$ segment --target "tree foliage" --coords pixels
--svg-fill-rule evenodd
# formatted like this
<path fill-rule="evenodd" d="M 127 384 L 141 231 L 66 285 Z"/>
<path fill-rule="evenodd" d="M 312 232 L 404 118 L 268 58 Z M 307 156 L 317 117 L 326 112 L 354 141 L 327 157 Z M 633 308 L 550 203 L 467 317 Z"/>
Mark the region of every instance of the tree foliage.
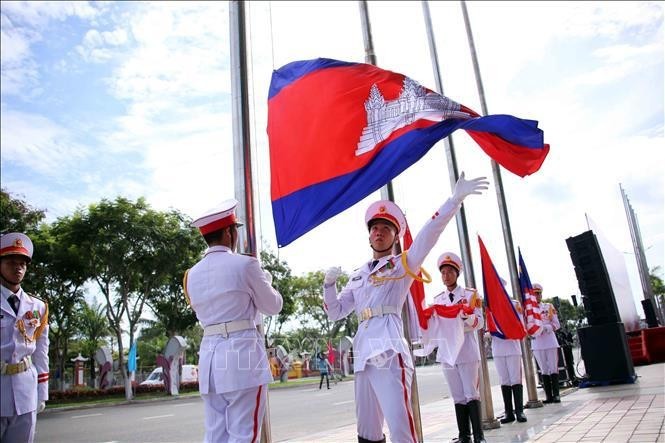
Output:
<path fill-rule="evenodd" d="M 284 325 L 296 311 L 297 307 L 296 302 L 296 294 L 295 279 L 290 268 L 287 263 L 281 260 L 271 250 L 265 249 L 260 252 L 260 261 L 264 270 L 267 270 L 273 276 L 273 287 L 282 295 L 283 301 L 282 309 L 276 317 L 275 333 L 279 335 Z M 270 332 L 270 328 L 272 319 L 267 319 L 265 330 L 267 336 Z"/>
<path fill-rule="evenodd" d="M 30 233 L 36 230 L 45 217 L 45 210 L 35 209 L 23 200 L 17 197 L 14 197 L 4 188 L 0 190 L 0 232 L 17 232 Z"/>

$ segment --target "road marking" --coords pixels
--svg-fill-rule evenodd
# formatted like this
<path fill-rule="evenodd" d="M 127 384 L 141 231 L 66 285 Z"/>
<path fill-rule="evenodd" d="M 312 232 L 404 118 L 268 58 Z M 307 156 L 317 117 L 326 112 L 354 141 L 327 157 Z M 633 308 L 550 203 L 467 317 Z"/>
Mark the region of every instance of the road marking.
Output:
<path fill-rule="evenodd" d="M 176 408 L 179 407 L 187 406 L 197 404 L 193 402 L 188 403 L 180 404 L 179 404 L 172 406 Z"/>
<path fill-rule="evenodd" d="M 95 413 L 93 414 L 88 414 L 84 415 L 74 416 L 70 417 L 73 419 L 82 418 L 98 416 L 104 415 L 100 413 Z"/>
<path fill-rule="evenodd" d="M 144 417 L 143 420 L 147 420 L 161 418 L 172 417 L 175 415 L 173 414 L 166 414 L 168 415 L 163 415 L 147 417 Z"/>
<path fill-rule="evenodd" d="M 353 400 L 348 400 L 350 401 L 345 401 L 333 403 L 333 406 L 341 405 L 346 404 L 352 403 L 355 401 Z"/>

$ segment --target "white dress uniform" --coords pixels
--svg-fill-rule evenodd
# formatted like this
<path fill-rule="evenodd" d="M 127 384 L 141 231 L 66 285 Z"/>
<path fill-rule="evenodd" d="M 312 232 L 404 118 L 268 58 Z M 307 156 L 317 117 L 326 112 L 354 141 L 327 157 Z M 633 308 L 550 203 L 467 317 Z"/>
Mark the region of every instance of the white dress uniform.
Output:
<path fill-rule="evenodd" d="M 558 350 L 559 346 L 558 341 L 554 332 L 560 328 L 560 324 L 556 310 L 550 303 L 540 303 L 540 307 L 542 322 L 542 333 L 532 339 L 531 345 L 535 357 L 541 370 L 541 374 L 558 374 Z"/>
<path fill-rule="evenodd" d="M 492 354 L 495 365 L 499 376 L 500 384 L 506 386 L 510 386 L 522 383 L 521 345 L 521 340 L 509 339 L 503 339 L 493 335 L 491 339 Z M 522 322 L 522 309 L 517 301 L 512 300 L 513 305 L 517 311 Z"/>
<path fill-rule="evenodd" d="M 21 289 L 14 293 L 4 286 L 0 286 L 1 297 L 0 308 L 0 441 L 15 442 L 32 442 L 34 438 L 37 411 L 40 404 L 48 399 L 49 362 L 48 351 L 49 346 L 48 331 L 48 307 L 43 301 L 26 293 Z M 12 233 L 3 235 L 0 250 L 0 256 L 19 254 L 31 258 L 33 249 L 31 241 L 23 234 Z M 16 314 L 10 305 L 9 298 L 15 294 L 19 301 Z"/>
<path fill-rule="evenodd" d="M 359 317 L 359 326 L 353 342 L 354 354 L 355 393 L 358 439 L 380 442 L 383 438 L 382 428 L 384 417 L 388 426 L 391 440 L 395 442 L 416 442 L 416 436 L 411 407 L 411 385 L 414 368 L 409 346 L 404 337 L 401 313 L 412 282 L 427 255 L 434 246 L 445 227 L 460 207 L 460 203 L 451 198 L 429 219 L 415 238 L 404 259 L 403 254 L 383 256 L 373 268 L 371 260 L 353 272 L 343 290 L 337 295 L 336 285 L 324 286 L 324 308 L 332 321 L 341 319 L 353 312 Z M 379 201 L 371 205 L 367 212 L 366 221 L 376 218 L 384 218 L 378 213 L 387 213 L 400 222 L 400 237 L 404 230 L 402 211 L 391 201 Z M 408 270 L 402 265 L 405 259 Z"/>
<path fill-rule="evenodd" d="M 205 413 L 205 443 L 258 441 L 265 408 L 267 386 L 272 380 L 263 337 L 254 325 L 261 314 L 272 315 L 279 313 L 282 307 L 282 297 L 271 285 L 256 258 L 235 253 L 226 246 L 212 246 L 207 249 L 203 258 L 187 272 L 184 283 L 189 302 L 204 330 L 199 355 L 199 389 L 204 401 Z M 221 229 L 235 223 L 235 199 L 221 204 L 221 210 L 197 220 L 193 223 L 205 234 Z"/>
<path fill-rule="evenodd" d="M 476 306 L 473 314 L 468 316 L 464 321 L 464 342 L 453 367 L 446 367 L 442 365 L 443 372 L 449 387 L 455 404 L 465 404 L 471 401 L 480 399 L 479 383 L 480 353 L 476 331 L 484 326 L 484 323 L 481 306 Z M 473 298 L 478 299 L 477 290 L 458 286 L 452 292 L 445 290 L 434 298 L 434 304 L 449 306 L 460 304 L 469 305 Z M 442 362 L 437 354 L 437 362 Z"/>

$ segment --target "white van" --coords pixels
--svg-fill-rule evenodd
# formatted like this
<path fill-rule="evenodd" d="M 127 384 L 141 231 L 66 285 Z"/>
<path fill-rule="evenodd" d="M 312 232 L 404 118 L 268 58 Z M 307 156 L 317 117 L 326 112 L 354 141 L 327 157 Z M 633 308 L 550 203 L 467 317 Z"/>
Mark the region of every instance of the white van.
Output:
<path fill-rule="evenodd" d="M 191 382 L 198 382 L 198 366 L 196 365 L 187 364 L 182 366 L 181 372 L 180 383 Z M 162 374 L 163 370 L 162 367 L 156 367 L 151 373 L 146 380 L 140 383 L 140 385 L 163 385 L 164 383 Z"/>

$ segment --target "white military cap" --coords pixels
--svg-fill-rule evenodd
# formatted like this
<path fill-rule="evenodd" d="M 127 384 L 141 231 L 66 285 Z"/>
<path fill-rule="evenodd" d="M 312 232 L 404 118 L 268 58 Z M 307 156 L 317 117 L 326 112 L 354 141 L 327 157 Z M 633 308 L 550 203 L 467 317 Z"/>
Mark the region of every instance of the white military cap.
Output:
<path fill-rule="evenodd" d="M 12 255 L 22 255 L 26 257 L 30 260 L 32 259 L 33 251 L 33 243 L 26 234 L 13 232 L 4 234 L 0 238 L 0 257 Z"/>
<path fill-rule="evenodd" d="M 400 208 L 393 202 L 389 200 L 381 200 L 371 204 L 368 208 L 365 215 L 365 221 L 369 230 L 372 221 L 377 220 L 384 220 L 390 222 L 397 229 L 398 237 L 400 238 L 404 235 L 406 228 L 406 220 L 404 215 Z"/>
<path fill-rule="evenodd" d="M 230 199 L 224 201 L 215 207 L 209 210 L 192 222 L 192 226 L 197 227 L 203 235 L 234 225 L 242 226 L 242 223 L 236 217 L 235 211 L 238 204 L 238 201 L 234 199 Z"/>
<path fill-rule="evenodd" d="M 543 292 L 543 288 L 541 284 L 535 283 L 534 285 L 533 283 L 533 288 L 534 292 L 538 292 L 542 293 Z"/>
<path fill-rule="evenodd" d="M 456 269 L 460 274 L 463 269 L 462 261 L 459 256 L 454 253 L 450 252 L 445 252 L 440 255 L 437 261 L 437 265 L 439 270 L 440 270 L 442 266 L 447 265 L 452 267 Z"/>

